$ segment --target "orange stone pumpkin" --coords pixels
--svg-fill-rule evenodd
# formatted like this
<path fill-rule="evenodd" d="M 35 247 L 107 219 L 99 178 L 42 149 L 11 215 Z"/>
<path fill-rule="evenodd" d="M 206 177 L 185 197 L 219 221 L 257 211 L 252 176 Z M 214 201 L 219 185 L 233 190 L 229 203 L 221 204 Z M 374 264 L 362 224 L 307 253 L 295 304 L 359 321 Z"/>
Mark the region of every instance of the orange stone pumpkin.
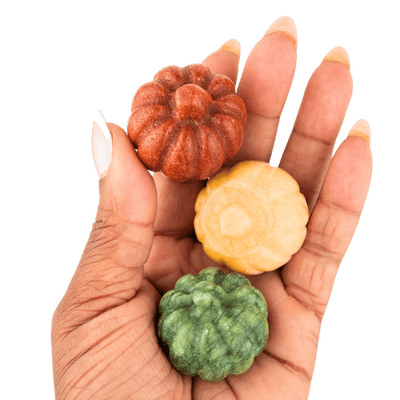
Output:
<path fill-rule="evenodd" d="M 128 135 L 136 148 L 138 156 L 148 169 L 154 171 L 161 171 L 172 180 L 180 182 L 205 179 L 213 175 L 238 152 L 243 140 L 243 130 L 246 120 L 246 110 L 243 100 L 235 94 L 235 84 L 225 76 L 211 73 L 207 66 L 200 64 L 194 64 L 183 68 L 172 66 L 167 67 L 158 72 L 152 81 L 140 87 L 134 97 L 128 124 Z"/>

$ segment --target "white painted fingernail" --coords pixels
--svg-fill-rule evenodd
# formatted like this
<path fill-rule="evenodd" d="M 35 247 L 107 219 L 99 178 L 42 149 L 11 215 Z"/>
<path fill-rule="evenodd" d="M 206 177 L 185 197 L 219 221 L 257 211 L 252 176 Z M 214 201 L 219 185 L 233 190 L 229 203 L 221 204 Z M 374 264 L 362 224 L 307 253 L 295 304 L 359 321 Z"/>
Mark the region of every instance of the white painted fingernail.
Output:
<path fill-rule="evenodd" d="M 112 139 L 111 134 L 108 128 L 105 120 L 103 116 L 100 111 L 95 112 L 94 120 L 92 130 L 92 149 L 93 157 L 96 168 L 99 178 L 106 176 L 106 175 L 111 163 L 112 153 Z"/>

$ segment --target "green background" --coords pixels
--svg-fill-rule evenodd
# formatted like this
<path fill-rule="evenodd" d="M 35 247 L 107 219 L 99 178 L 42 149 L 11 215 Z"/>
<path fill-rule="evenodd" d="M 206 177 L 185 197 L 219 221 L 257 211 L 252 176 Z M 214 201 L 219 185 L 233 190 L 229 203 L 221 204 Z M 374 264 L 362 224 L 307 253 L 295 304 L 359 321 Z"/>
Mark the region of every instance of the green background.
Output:
<path fill-rule="evenodd" d="M 270 22 L 283 13 L 289 14 L 297 21 L 300 32 L 299 66 L 292 96 L 287 105 L 280 132 L 281 145 L 287 136 L 307 77 L 326 51 L 335 44 L 342 44 L 350 51 L 356 83 L 355 95 L 341 138 L 355 119 L 366 116 L 373 124 L 373 148 L 375 159 L 374 183 L 360 229 L 343 266 L 324 324 L 317 371 L 311 399 L 383 399 L 395 390 L 398 371 L 392 365 L 397 346 L 396 321 L 397 310 L 398 266 L 394 253 L 398 246 L 398 164 L 395 160 L 399 145 L 398 102 L 398 24 L 385 0 L 374 6 L 353 6 L 347 0 L 330 3 L 293 1 L 265 2 L 248 0 L 240 2 L 139 2 L 70 1 L 62 3 L 49 1 L 4 3 L 1 7 L 1 105 L 2 123 L 1 160 L 2 167 L 1 228 L 2 381 L 0 397 L 10 399 L 32 398 L 52 399 L 49 359 L 48 334 L 50 313 L 63 292 L 86 239 L 96 206 L 96 176 L 89 152 L 89 131 L 92 120 L 98 117 L 95 110 L 99 106 L 110 119 L 125 125 L 130 97 L 137 86 L 147 79 L 161 66 L 173 62 L 181 64 L 198 61 L 233 35 L 243 43 L 242 63 L 253 44 L 262 34 Z"/>

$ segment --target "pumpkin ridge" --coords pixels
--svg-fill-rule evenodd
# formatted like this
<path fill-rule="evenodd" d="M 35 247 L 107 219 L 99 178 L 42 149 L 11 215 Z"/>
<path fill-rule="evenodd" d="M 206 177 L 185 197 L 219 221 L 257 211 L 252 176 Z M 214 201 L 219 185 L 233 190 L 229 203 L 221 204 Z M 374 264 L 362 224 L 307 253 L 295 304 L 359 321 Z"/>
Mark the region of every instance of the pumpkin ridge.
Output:
<path fill-rule="evenodd" d="M 236 120 L 243 126 L 245 125 L 246 121 L 246 112 L 243 112 L 241 116 L 239 113 L 241 108 L 238 103 L 245 108 L 245 105 L 242 99 L 235 94 L 229 94 L 219 98 L 215 101 L 215 105 L 218 111 L 216 113 L 228 116 Z"/>
<path fill-rule="evenodd" d="M 236 154 L 240 147 L 243 141 L 243 128 L 239 120 L 223 113 L 219 112 L 214 113 L 210 120 L 210 128 L 217 132 L 224 144 L 223 148 L 224 150 L 224 163 L 234 156 L 231 154 Z M 237 132 L 241 132 L 240 136 L 241 138 L 239 142 L 237 142 Z M 234 132 L 232 132 L 232 126 L 233 128 Z"/>
<path fill-rule="evenodd" d="M 146 136 L 150 133 L 152 129 L 156 128 L 168 121 L 172 119 L 171 117 L 171 113 L 168 113 L 167 115 L 161 118 L 156 120 L 149 126 L 144 127 L 140 132 L 137 137 L 135 141 L 135 147 L 139 147 L 141 141 L 146 138 Z"/>
<path fill-rule="evenodd" d="M 221 283 L 225 280 L 225 276 L 223 272 L 217 268 L 208 268 L 203 270 L 195 277 L 200 281 L 207 281 L 217 284 L 221 287 Z M 212 281 L 210 281 L 206 279 L 208 276 L 212 276 Z"/>
<path fill-rule="evenodd" d="M 179 138 L 180 132 L 182 128 L 182 125 L 179 120 L 176 125 L 176 127 L 175 132 L 172 133 L 168 139 L 168 141 L 165 147 L 164 146 L 165 151 L 163 155 L 163 157 L 161 157 L 161 161 L 159 165 L 159 171 L 163 171 L 164 168 L 167 163 L 169 158 L 169 154 L 171 153 L 174 148 L 175 145 Z"/>
<path fill-rule="evenodd" d="M 182 347 L 182 343 L 178 344 L 176 339 L 170 343 L 166 342 L 170 345 L 170 356 L 175 362 L 177 367 L 182 369 L 191 376 L 191 371 L 190 365 L 196 363 L 196 357 L 190 358 L 179 356 L 180 353 L 185 354 L 187 353 L 192 354 L 193 350 L 193 341 L 186 341 Z M 182 331 L 184 334 L 192 322 L 190 318 L 183 324 L 182 324 L 175 334 L 174 339 L 178 336 L 178 337 L 183 336 Z"/>
<path fill-rule="evenodd" d="M 243 328 L 246 334 L 246 336 L 250 341 L 253 346 L 252 350 L 257 356 L 260 352 L 260 345 L 259 341 L 256 340 L 258 336 L 256 331 L 258 331 L 258 326 L 259 324 L 254 327 L 249 326 L 249 324 L 243 318 L 243 323 L 240 324 Z M 257 314 L 259 314 L 256 316 L 262 316 L 262 313 L 255 307 L 251 305 L 245 304 L 243 306 L 244 310 L 241 314 L 245 313 L 246 311 L 251 310 L 252 313 Z M 264 330 L 264 335 L 262 336 L 265 336 L 265 332 Z"/>
<path fill-rule="evenodd" d="M 207 91 L 207 88 L 209 84 L 214 77 L 215 76 L 207 66 L 203 64 L 190 64 L 190 65 L 183 67 L 182 70 L 183 74 L 185 78 L 185 84 L 194 84 L 201 87 L 202 88 Z M 198 68 L 202 69 L 208 73 L 205 75 L 203 85 L 199 85 L 198 83 L 193 81 L 190 76 L 190 72 L 197 68 Z"/>
<path fill-rule="evenodd" d="M 127 130 L 128 136 L 135 146 L 136 148 L 138 145 L 138 138 L 142 133 L 142 131 L 159 125 L 165 118 L 169 118 L 171 114 L 171 110 L 169 109 L 168 105 L 150 105 L 142 106 L 137 108 L 132 112 L 130 117 L 128 121 L 128 128 Z M 157 114 L 156 118 L 152 117 L 148 112 L 151 108 L 155 114 Z"/>
<path fill-rule="evenodd" d="M 168 144 L 165 148 L 165 152 L 162 158 L 160 165 L 160 170 L 164 172 L 167 167 L 169 162 L 171 162 L 170 158 L 171 154 L 175 149 L 177 147 L 177 143 L 180 139 L 184 132 L 183 130 L 185 126 L 189 126 L 192 128 L 192 132 L 187 135 L 193 146 L 192 147 L 195 151 L 194 150 L 195 156 L 192 151 L 190 154 L 186 152 L 188 146 L 184 146 L 184 151 L 183 149 L 184 154 L 190 156 L 186 158 L 189 159 L 190 157 L 190 163 L 194 171 L 198 171 L 198 168 L 200 149 L 198 142 L 195 138 L 191 138 L 188 136 L 195 136 L 196 130 L 196 126 L 190 121 L 181 120 L 177 122 L 177 128 L 173 134 L 171 139 Z M 192 173 L 189 178 L 191 179 L 195 179 L 196 175 Z"/>
<path fill-rule="evenodd" d="M 153 128 L 147 129 L 143 133 L 140 138 L 140 142 L 137 147 L 138 153 L 146 167 L 152 170 L 157 171 L 161 170 L 161 164 L 163 161 L 163 157 L 157 157 L 157 155 L 169 147 L 172 144 L 170 143 L 175 137 L 175 132 L 177 129 L 176 124 L 171 124 L 166 132 L 159 132 L 155 136 Z M 160 145 L 161 152 L 155 154 L 149 153 L 149 147 L 151 146 L 156 147 L 150 143 L 146 143 L 152 135 L 154 136 L 153 141 Z M 167 126 L 168 122 L 172 121 L 174 123 L 176 122 L 172 119 L 167 119 L 158 125 L 160 128 L 163 125 Z"/>
<path fill-rule="evenodd" d="M 155 105 L 167 105 L 170 97 L 171 97 L 171 91 L 161 83 L 156 81 L 151 81 L 141 86 L 136 93 L 132 101 L 131 106 L 131 111 L 138 108 L 143 107 Z"/>
<path fill-rule="evenodd" d="M 215 74 L 208 84 L 207 91 L 211 94 L 214 101 L 224 97 L 231 94 L 236 94 L 236 90 L 235 83 L 229 78 L 221 74 Z"/>
<path fill-rule="evenodd" d="M 221 147 L 222 147 L 223 151 L 223 165 L 226 161 L 229 153 L 229 142 L 224 134 L 225 133 L 219 130 L 221 129 L 216 129 L 216 127 L 213 120 L 214 116 L 218 114 L 216 112 L 211 115 L 210 114 L 210 119 L 206 125 L 210 129 L 216 133 L 216 137 L 219 139 Z"/>
<path fill-rule="evenodd" d="M 230 354 L 230 346 L 228 338 L 226 334 L 223 330 L 222 326 L 220 324 L 220 320 L 223 315 L 224 314 L 220 315 L 217 321 L 216 322 L 215 326 L 219 333 L 219 335 L 222 339 L 227 349 L 227 353 Z M 224 304 L 224 308 L 226 309 L 227 308 Z"/>
<path fill-rule="evenodd" d="M 195 122 L 194 133 L 194 137 L 192 142 L 193 142 L 195 150 L 195 155 L 193 156 L 195 168 L 194 169 L 196 172 L 191 179 L 200 179 L 200 176 L 202 168 L 202 160 L 201 156 L 202 152 L 201 143 L 199 139 L 198 141 L 199 132 L 198 134 L 199 127 L 199 123 Z"/>
<path fill-rule="evenodd" d="M 190 346 L 193 352 L 199 356 L 195 357 L 188 358 L 188 362 L 190 360 L 189 364 L 192 366 L 191 371 L 191 376 L 194 376 L 199 367 L 200 362 L 203 361 L 199 358 L 201 357 L 200 350 L 200 343 L 202 331 L 198 329 L 194 329 L 194 336 L 191 342 L 191 346 Z"/>
<path fill-rule="evenodd" d="M 173 66 L 166 67 L 157 72 L 152 81 L 159 83 L 167 89 L 171 94 L 179 87 L 185 84 L 185 77 L 183 73 L 183 69 L 177 66 L 173 65 Z M 174 72 L 174 79 L 169 81 L 166 78 L 170 72 Z M 180 79 L 181 75 L 183 79 L 182 83 Z M 178 87 L 177 85 L 178 82 Z"/>
<path fill-rule="evenodd" d="M 231 326 L 231 330 L 234 330 L 236 324 L 237 327 L 238 326 L 243 329 L 244 333 L 246 330 L 240 320 L 240 316 L 245 310 L 243 309 L 243 305 L 236 305 L 232 308 L 231 312 L 234 309 L 239 309 L 239 311 L 234 317 L 232 320 Z M 229 346 L 232 355 L 235 354 L 240 354 L 243 349 L 241 346 L 241 342 L 239 340 L 239 343 L 235 343 L 233 347 L 233 345 L 231 342 Z"/>

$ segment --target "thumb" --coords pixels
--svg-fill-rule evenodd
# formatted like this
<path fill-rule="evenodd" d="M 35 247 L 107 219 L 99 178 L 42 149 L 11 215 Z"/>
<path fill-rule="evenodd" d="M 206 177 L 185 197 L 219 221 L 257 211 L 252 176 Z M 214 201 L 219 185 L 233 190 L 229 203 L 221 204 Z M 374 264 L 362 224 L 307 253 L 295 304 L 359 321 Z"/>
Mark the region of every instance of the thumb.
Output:
<path fill-rule="evenodd" d="M 67 333 L 107 310 L 115 307 L 132 299 L 141 285 L 143 277 L 143 266 L 149 256 L 153 239 L 153 223 L 155 219 L 157 195 L 153 178 L 139 160 L 133 147 L 124 130 L 116 125 L 100 121 L 93 124 L 92 142 L 94 159 L 100 178 L 99 186 L 100 197 L 96 220 L 94 224 L 80 262 L 64 297 L 55 313 L 55 319 L 62 314 L 62 332 Z M 110 132 L 102 132 L 108 128 Z"/>

